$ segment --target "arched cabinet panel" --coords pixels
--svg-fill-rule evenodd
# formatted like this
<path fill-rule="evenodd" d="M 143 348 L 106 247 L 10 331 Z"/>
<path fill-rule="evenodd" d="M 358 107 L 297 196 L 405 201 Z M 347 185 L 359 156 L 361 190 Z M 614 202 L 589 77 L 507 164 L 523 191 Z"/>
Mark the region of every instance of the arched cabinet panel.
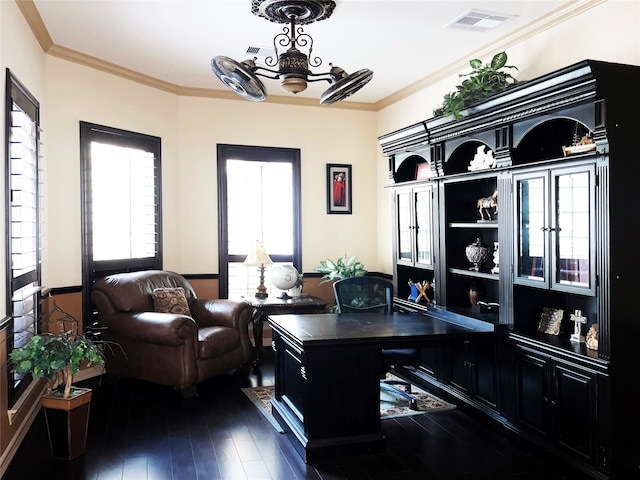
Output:
<path fill-rule="evenodd" d="M 393 174 L 393 179 L 396 184 L 398 184 L 419 179 L 426 179 L 435 176 L 435 172 L 432 171 L 428 156 L 424 156 L 416 153 L 410 153 L 398 164 Z M 418 178 L 420 174 L 422 178 Z"/>

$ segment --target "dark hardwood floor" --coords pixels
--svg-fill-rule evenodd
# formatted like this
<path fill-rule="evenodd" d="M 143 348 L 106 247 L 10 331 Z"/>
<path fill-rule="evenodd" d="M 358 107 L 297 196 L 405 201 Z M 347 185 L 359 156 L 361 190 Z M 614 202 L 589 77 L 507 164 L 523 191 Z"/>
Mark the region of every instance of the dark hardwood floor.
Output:
<path fill-rule="evenodd" d="M 123 378 L 91 385 L 94 389 L 86 453 L 74 461 L 55 460 L 50 457 L 43 412 L 39 414 L 3 479 L 7 480 L 48 479 L 80 480 L 89 479 L 159 480 L 206 479 L 288 480 L 293 479 L 404 479 L 515 479 L 574 480 L 583 477 L 565 470 L 545 455 L 515 443 L 459 410 L 386 420 L 382 422 L 387 441 L 385 451 L 375 454 L 342 452 L 311 465 L 305 464 L 293 449 L 285 435 L 277 433 L 241 391 L 241 387 L 273 384 L 273 362 L 268 358 L 260 371 L 221 376 L 199 385 L 199 396 L 186 400 L 169 388 Z"/>

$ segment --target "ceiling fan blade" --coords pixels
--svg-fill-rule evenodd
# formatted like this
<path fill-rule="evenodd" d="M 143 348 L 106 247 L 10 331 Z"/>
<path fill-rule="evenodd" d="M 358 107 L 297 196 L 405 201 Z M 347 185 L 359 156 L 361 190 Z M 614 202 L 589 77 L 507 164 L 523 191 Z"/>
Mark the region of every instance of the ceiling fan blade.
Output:
<path fill-rule="evenodd" d="M 359 90 L 371 80 L 373 76 L 373 71 L 366 69 L 362 69 L 340 79 L 330 86 L 322 95 L 319 102 L 324 105 L 329 105 L 345 99 L 346 98 Z"/>
<path fill-rule="evenodd" d="M 262 101 L 266 99 L 266 89 L 263 84 L 254 73 L 248 64 L 238 62 L 226 56 L 216 56 L 211 61 L 211 67 L 214 74 L 232 91 L 246 99 L 253 101 Z"/>

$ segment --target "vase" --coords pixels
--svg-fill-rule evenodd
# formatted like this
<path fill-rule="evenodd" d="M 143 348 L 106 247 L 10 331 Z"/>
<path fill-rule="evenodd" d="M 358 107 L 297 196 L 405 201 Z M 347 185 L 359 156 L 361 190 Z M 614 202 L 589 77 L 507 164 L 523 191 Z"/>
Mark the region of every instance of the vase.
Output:
<path fill-rule="evenodd" d="M 476 306 L 478 302 L 484 300 L 484 291 L 482 287 L 478 284 L 472 281 L 468 289 L 468 294 L 469 304 L 472 306 Z"/>
<path fill-rule="evenodd" d="M 490 247 L 482 243 L 481 238 L 477 236 L 476 242 L 467 246 L 465 252 L 467 259 L 474 265 L 469 270 L 480 271 L 482 267 L 487 261 L 490 257 L 492 252 Z"/>
<path fill-rule="evenodd" d="M 302 286 L 294 286 L 289 290 L 292 297 L 298 297 L 302 296 Z"/>

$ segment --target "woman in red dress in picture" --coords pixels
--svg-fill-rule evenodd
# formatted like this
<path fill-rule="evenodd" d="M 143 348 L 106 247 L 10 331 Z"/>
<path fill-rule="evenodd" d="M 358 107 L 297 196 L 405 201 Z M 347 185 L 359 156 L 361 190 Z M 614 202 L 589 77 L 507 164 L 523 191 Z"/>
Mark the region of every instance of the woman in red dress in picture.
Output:
<path fill-rule="evenodd" d="M 345 176 L 345 172 L 338 172 L 334 175 L 333 188 L 333 200 L 334 206 L 346 206 L 346 199 Z"/>

